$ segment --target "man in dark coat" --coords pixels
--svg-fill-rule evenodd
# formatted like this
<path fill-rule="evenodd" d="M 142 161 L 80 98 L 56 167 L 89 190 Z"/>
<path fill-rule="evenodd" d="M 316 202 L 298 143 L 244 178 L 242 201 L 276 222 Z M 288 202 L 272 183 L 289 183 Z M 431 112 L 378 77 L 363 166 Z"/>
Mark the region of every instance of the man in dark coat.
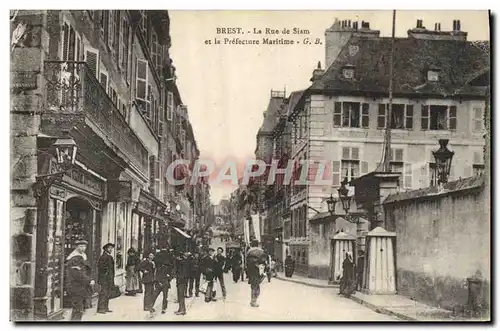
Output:
<path fill-rule="evenodd" d="M 358 253 L 358 258 L 356 267 L 357 269 L 357 290 L 361 290 L 362 289 L 362 285 L 364 262 L 365 259 L 364 252 L 363 250 L 359 250 Z"/>
<path fill-rule="evenodd" d="M 218 247 L 217 250 L 217 255 L 215 256 L 216 266 L 215 272 L 216 280 L 218 280 L 219 284 L 220 284 L 223 297 L 224 301 L 226 298 L 226 290 L 224 280 L 224 272 L 226 260 L 225 256 L 223 254 L 224 250 L 222 247 Z"/>
<path fill-rule="evenodd" d="M 175 268 L 175 272 L 177 289 L 177 297 L 179 304 L 179 309 L 174 313 L 177 315 L 186 315 L 185 297 L 188 277 L 189 277 L 189 259 L 188 261 L 189 256 L 188 252 L 184 252 L 184 253 L 178 256 L 176 260 Z"/>
<path fill-rule="evenodd" d="M 258 247 L 258 240 L 252 240 L 251 244 L 251 248 L 248 250 L 246 259 L 247 263 L 247 270 L 248 282 L 251 286 L 251 300 L 250 305 L 253 307 L 258 307 L 259 305 L 257 301 L 260 294 L 260 284 L 265 276 L 264 272 L 266 263 L 267 256 L 262 249 Z"/>
<path fill-rule="evenodd" d="M 158 283 L 158 287 L 154 294 L 153 305 L 156 300 L 159 294 L 163 292 L 162 309 L 162 314 L 165 314 L 168 304 L 168 292 L 171 287 L 170 283 L 173 278 L 174 264 L 174 257 L 168 250 L 166 246 L 155 256 L 154 260 L 156 267 L 156 279 Z"/>
<path fill-rule="evenodd" d="M 194 252 L 194 256 L 190 257 L 189 263 L 190 269 L 189 267 L 188 293 L 188 297 L 192 297 L 193 293 L 193 286 L 195 291 L 195 296 L 198 297 L 199 295 L 200 282 L 201 274 L 201 260 L 200 256 L 198 252 Z"/>
<path fill-rule="evenodd" d="M 104 314 L 108 312 L 112 312 L 109 308 L 109 298 L 111 290 L 114 286 L 115 268 L 115 263 L 113 258 L 111 254 L 113 249 L 116 246 L 110 242 L 103 247 L 103 253 L 100 257 L 98 261 L 98 283 L 100 286 L 97 311 L 99 313 Z"/>
<path fill-rule="evenodd" d="M 71 320 L 74 321 L 81 321 L 85 310 L 84 303 L 88 296 L 88 289 L 94 281 L 90 279 L 88 271 L 90 268 L 85 251 L 89 242 L 83 240 L 79 240 L 75 242 L 76 249 L 67 257 L 66 267 L 67 277 L 67 289 L 71 302 L 72 307 Z"/>
<path fill-rule="evenodd" d="M 242 259 L 241 254 L 239 251 L 235 251 L 232 256 L 230 262 L 230 267 L 232 271 L 233 276 L 233 280 L 236 284 L 237 283 L 241 275 L 242 271 L 242 267 L 241 267 L 243 262 Z"/>
<path fill-rule="evenodd" d="M 153 252 L 149 252 L 146 258 L 141 261 L 137 267 L 137 271 L 142 272 L 142 282 L 144 285 L 144 290 L 143 307 L 144 311 L 150 311 L 152 314 L 154 311 L 154 304 L 157 296 L 155 295 L 156 275 L 156 267 L 154 261 L 155 256 Z"/>
<path fill-rule="evenodd" d="M 215 251 L 213 248 L 209 248 L 208 254 L 202 261 L 202 271 L 208 284 L 207 283 L 207 288 L 205 294 L 205 302 L 216 301 L 216 300 L 213 294 L 213 285 L 215 277 L 216 261 L 214 255 Z"/>

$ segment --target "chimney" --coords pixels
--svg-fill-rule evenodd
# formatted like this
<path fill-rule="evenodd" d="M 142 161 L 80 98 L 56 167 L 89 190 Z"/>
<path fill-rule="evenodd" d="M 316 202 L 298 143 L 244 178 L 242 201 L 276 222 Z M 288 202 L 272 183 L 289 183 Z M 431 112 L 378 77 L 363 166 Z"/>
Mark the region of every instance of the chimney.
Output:
<path fill-rule="evenodd" d="M 450 40 L 467 41 L 467 33 L 460 30 L 460 20 L 453 20 L 453 27 L 452 31 L 441 31 L 441 23 L 436 22 L 434 26 L 434 31 L 426 29 L 423 25 L 423 20 L 417 20 L 417 24 L 416 28 L 408 30 L 408 37 L 416 39 L 437 40 Z"/>
<path fill-rule="evenodd" d="M 424 28 L 423 25 L 423 21 L 422 19 L 418 19 L 417 22 L 416 28 L 418 29 L 422 29 Z"/>
<path fill-rule="evenodd" d="M 358 22 L 356 21 L 357 22 L 353 22 L 353 28 L 354 30 L 358 30 Z"/>
<path fill-rule="evenodd" d="M 351 20 L 348 20 L 348 27 L 351 28 Z"/>
<path fill-rule="evenodd" d="M 313 72 L 313 74 L 310 80 L 311 82 L 315 82 L 317 80 L 321 79 L 325 72 L 321 67 L 321 63 L 319 60 L 318 63 L 317 67 Z"/>
<path fill-rule="evenodd" d="M 457 26 L 457 31 L 461 31 L 461 24 L 460 20 L 457 20 L 457 24 L 456 22 Z"/>

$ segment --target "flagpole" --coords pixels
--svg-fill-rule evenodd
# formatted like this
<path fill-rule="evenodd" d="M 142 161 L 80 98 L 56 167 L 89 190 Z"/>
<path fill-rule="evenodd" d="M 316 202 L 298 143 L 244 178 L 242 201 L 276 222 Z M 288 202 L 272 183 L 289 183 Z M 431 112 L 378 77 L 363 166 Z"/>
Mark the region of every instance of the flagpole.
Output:
<path fill-rule="evenodd" d="M 390 172 L 390 168 L 391 154 L 391 127 L 393 95 L 393 69 L 394 63 L 395 41 L 395 30 L 396 14 L 396 10 L 393 10 L 392 25 L 391 51 L 390 58 L 389 77 L 390 75 L 389 86 L 389 103 L 388 107 L 386 124 L 385 139 L 384 164 L 383 168 L 385 172 Z"/>

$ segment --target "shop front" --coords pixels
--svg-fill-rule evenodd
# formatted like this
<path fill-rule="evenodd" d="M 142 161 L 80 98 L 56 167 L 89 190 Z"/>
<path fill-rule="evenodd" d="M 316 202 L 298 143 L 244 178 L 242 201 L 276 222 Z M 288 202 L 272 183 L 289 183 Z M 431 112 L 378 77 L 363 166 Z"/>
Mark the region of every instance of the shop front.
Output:
<path fill-rule="evenodd" d="M 44 194 L 38 198 L 38 213 L 39 225 L 37 229 L 37 238 L 46 238 L 46 240 L 37 240 L 36 255 L 35 294 L 34 302 L 36 319 L 45 319 L 55 317 L 62 313 L 64 308 L 70 305 L 65 282 L 65 260 L 74 248 L 74 242 L 78 239 L 84 239 L 88 241 L 87 257 L 92 267 L 92 277 L 96 280 L 97 272 L 97 260 L 101 252 L 101 240 L 102 209 L 105 193 L 105 182 L 101 178 L 76 166 L 63 177 L 61 182 L 53 186 Z"/>
<path fill-rule="evenodd" d="M 154 252 L 163 245 L 168 235 L 168 229 L 167 220 L 165 216 L 166 205 L 149 192 L 141 189 L 138 202 L 132 212 L 132 228 L 131 245 L 138 250 L 141 255 L 150 252 Z"/>

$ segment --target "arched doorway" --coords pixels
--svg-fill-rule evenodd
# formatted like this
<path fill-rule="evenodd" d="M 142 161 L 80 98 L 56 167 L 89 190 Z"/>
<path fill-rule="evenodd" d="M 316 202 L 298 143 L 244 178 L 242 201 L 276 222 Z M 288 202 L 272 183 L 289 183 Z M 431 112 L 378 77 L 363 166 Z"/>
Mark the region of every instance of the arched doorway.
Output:
<path fill-rule="evenodd" d="M 74 249 L 76 240 L 83 239 L 88 241 L 87 253 L 87 258 L 92 268 L 90 277 L 95 280 L 96 274 L 96 260 L 100 253 L 100 247 L 99 243 L 100 233 L 100 216 L 99 212 L 95 210 L 88 200 L 80 197 L 72 197 L 66 203 L 64 217 L 64 258 L 65 260 Z M 64 297 L 63 301 L 66 308 L 70 303 L 67 296 L 66 285 L 64 283 Z"/>

